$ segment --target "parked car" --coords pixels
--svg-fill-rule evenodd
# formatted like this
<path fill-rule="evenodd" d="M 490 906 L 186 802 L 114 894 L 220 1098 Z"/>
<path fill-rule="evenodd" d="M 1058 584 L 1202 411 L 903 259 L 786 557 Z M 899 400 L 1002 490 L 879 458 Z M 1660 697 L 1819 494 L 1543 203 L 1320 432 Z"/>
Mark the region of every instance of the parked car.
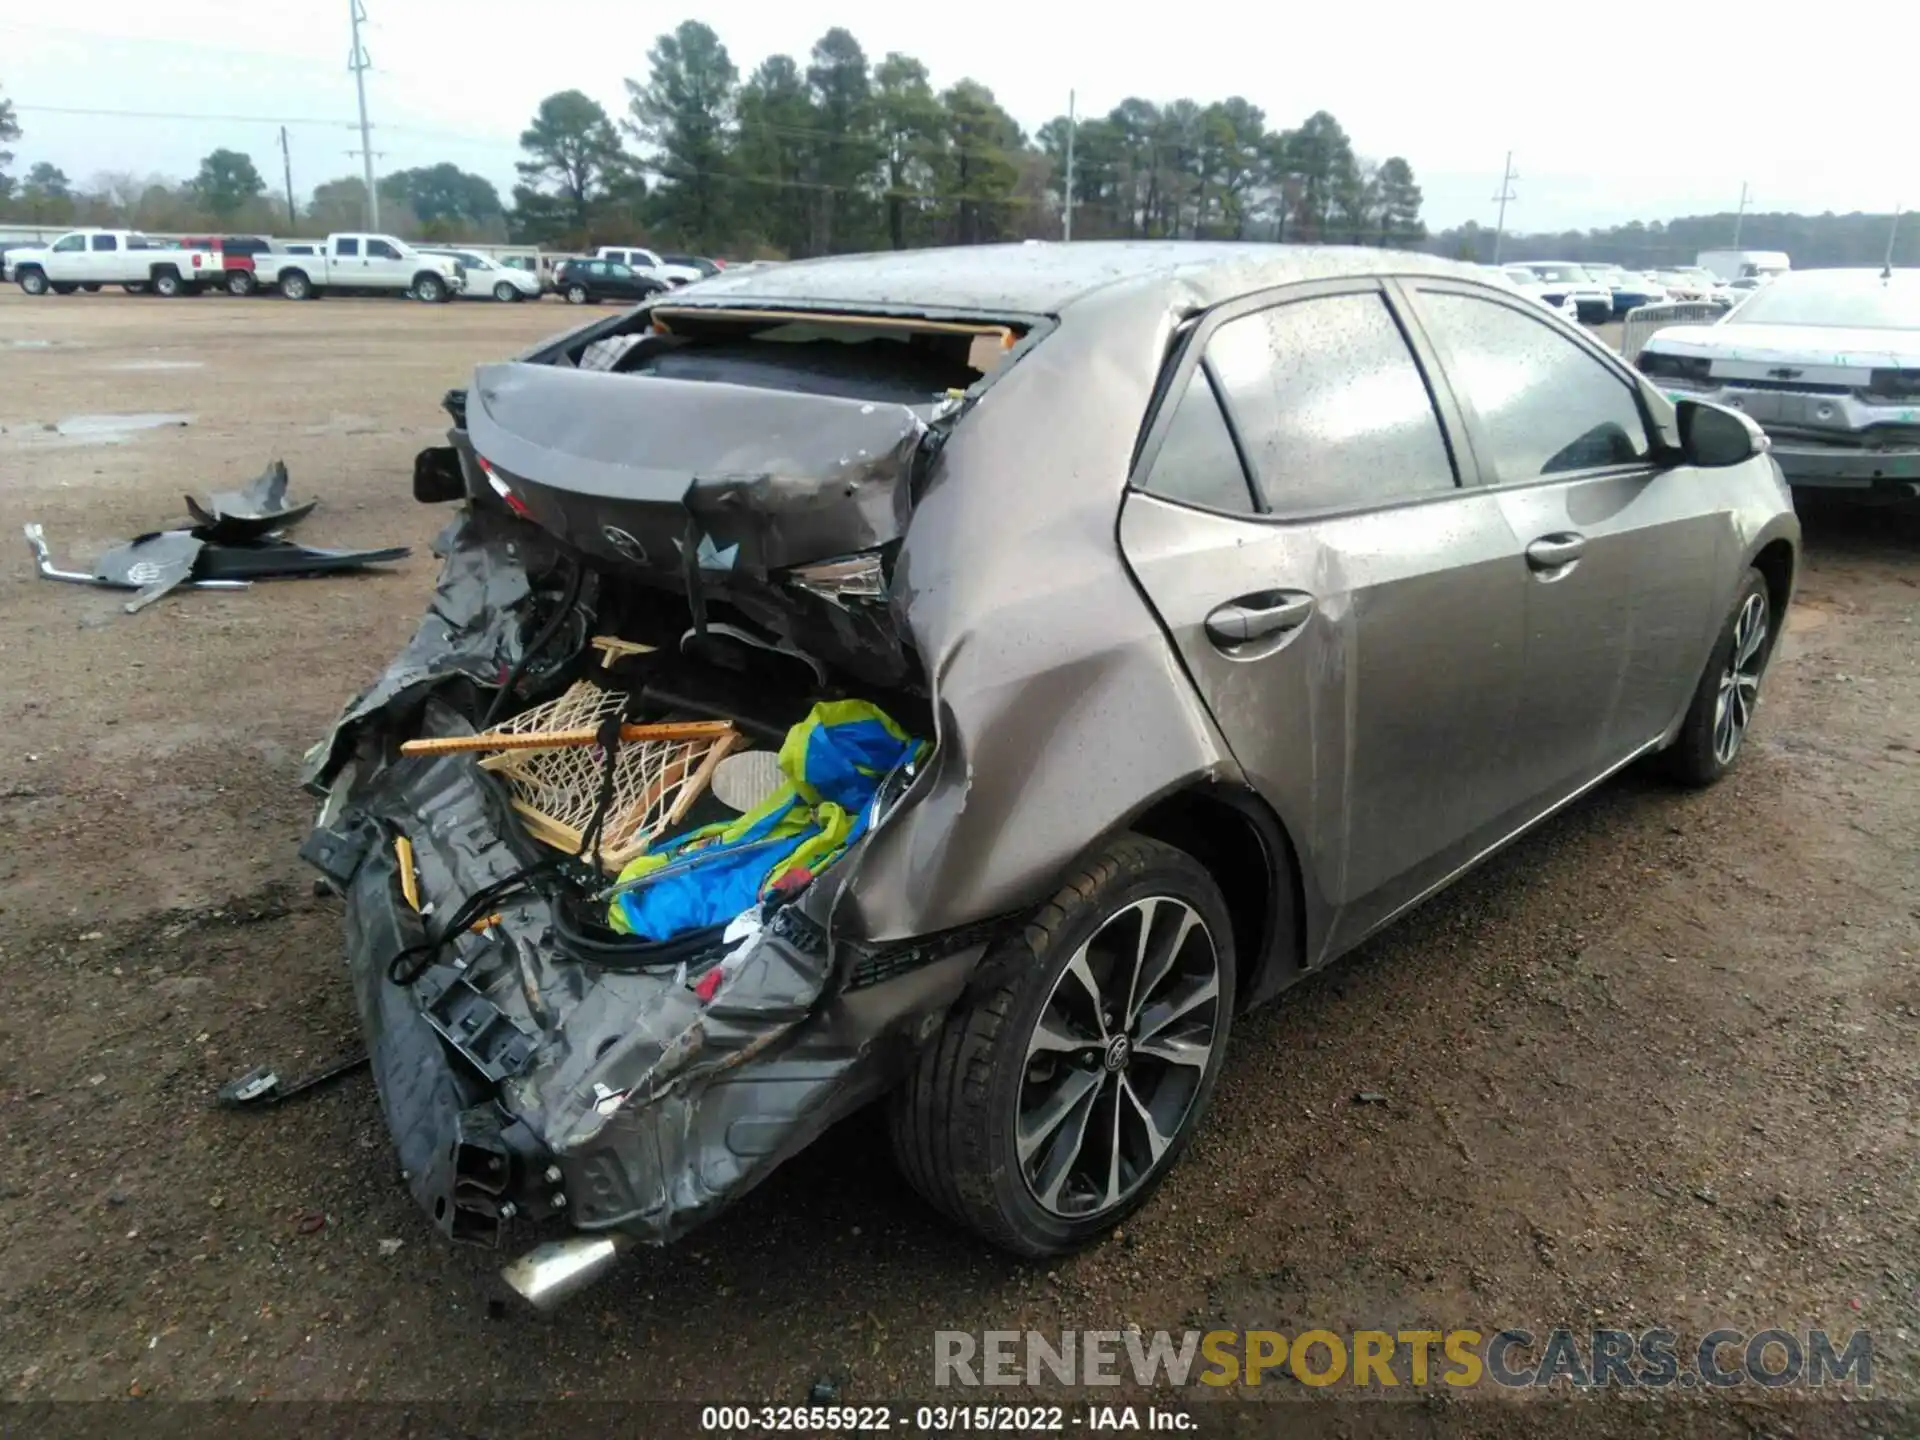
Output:
<path fill-rule="evenodd" d="M 1728 282 L 1758 277 L 1768 278 L 1791 271 L 1791 261 L 1787 252 L 1728 249 L 1703 251 L 1697 255 L 1696 264 Z"/>
<path fill-rule="evenodd" d="M 620 262 L 602 259 L 570 259 L 556 266 L 554 273 L 554 288 L 571 304 L 601 303 L 608 300 L 635 302 L 660 294 L 673 287 L 656 273 L 636 270 Z"/>
<path fill-rule="evenodd" d="M 1608 287 L 1612 297 L 1612 319 L 1622 319 L 1631 310 L 1643 305 L 1664 303 L 1668 298 L 1666 290 L 1650 277 L 1610 264 L 1585 263 L 1583 267 L 1594 280 Z"/>
<path fill-rule="evenodd" d="M 327 290 L 404 294 L 428 303 L 448 302 L 465 288 L 465 272 L 460 262 L 446 255 L 425 253 L 394 236 L 353 232 L 330 234 L 322 247 L 311 253 L 284 251 L 255 256 L 255 276 L 261 285 L 276 285 L 285 298 L 306 301 Z"/>
<path fill-rule="evenodd" d="M 1732 297 L 1725 284 L 1708 272 L 1697 267 L 1660 268 L 1652 273 L 1653 278 L 1664 287 L 1671 302 L 1708 303 L 1731 307 Z"/>
<path fill-rule="evenodd" d="M 509 302 L 541 298 L 542 287 L 538 276 L 528 270 L 503 264 L 479 252 L 428 247 L 422 249 L 422 254 L 448 257 L 464 267 L 465 281 L 462 293 L 471 298 L 490 298 L 496 301 Z"/>
<path fill-rule="evenodd" d="M 628 246 L 601 246 L 596 253 L 596 258 L 627 265 L 633 270 L 648 273 L 674 286 L 692 283 L 705 278 L 705 272 L 691 264 L 671 264 L 656 252 L 642 247 Z"/>
<path fill-rule="evenodd" d="M 216 273 L 208 277 L 208 283 L 219 285 L 235 296 L 250 296 L 258 289 L 253 257 L 271 250 L 270 240 L 260 236 L 212 236 L 208 237 L 187 237 L 182 243 L 189 247 L 206 249 L 218 256 L 218 267 Z"/>
<path fill-rule="evenodd" d="M 694 270 L 702 277 L 710 277 L 721 272 L 724 267 L 722 263 L 712 259 L 695 255 L 673 253 L 675 254 L 662 254 L 660 258 L 663 266 L 669 269 Z"/>
<path fill-rule="evenodd" d="M 1238 1014 L 1344 954 L 1489 853 L 1630 763 L 1655 752 L 1687 784 L 1711 783 L 1736 763 L 1798 567 L 1799 525 L 1759 431 L 1735 412 L 1666 398 L 1603 346 L 1466 266 L 1402 251 L 1100 241 L 843 257 L 715 280 L 476 371 L 449 439 L 416 462 L 416 495 L 459 501 L 434 602 L 413 641 L 308 754 L 307 782 L 325 797 L 304 852 L 344 898 L 349 968 L 401 1174 L 448 1236 L 497 1246 L 532 1224 L 577 1228 L 507 1269 L 522 1294 L 547 1303 L 602 1272 L 630 1241 L 671 1242 L 736 1200 L 840 1117 L 887 1095 L 900 1168 L 935 1208 L 1013 1253 L 1046 1257 L 1092 1242 L 1145 1201 L 1202 1121 Z M 783 754 L 788 779 L 723 835 L 655 842 L 611 903 L 582 833 L 543 845 L 460 738 L 502 722 L 540 729 L 540 705 L 585 679 L 616 721 L 719 721 Z M 597 721 L 604 746 L 566 793 L 607 793 L 624 740 Z"/>
<path fill-rule="evenodd" d="M 1546 284 L 1524 267 L 1501 267 L 1483 265 L 1475 267 L 1491 281 L 1512 288 L 1541 304 L 1545 308 L 1559 314 L 1571 323 L 1578 323 L 1579 313 L 1577 302 L 1570 295 L 1562 294 L 1549 298 Z"/>
<path fill-rule="evenodd" d="M 148 290 L 168 298 L 197 292 L 204 283 L 216 282 L 221 272 L 219 256 L 210 250 L 186 248 L 152 239 L 137 231 L 86 228 L 69 232 L 47 246 L 10 252 L 8 258 L 13 279 L 28 295 L 69 294 L 81 289 L 97 291 L 105 284 L 119 284 L 132 290 Z"/>
<path fill-rule="evenodd" d="M 1661 329 L 1648 340 L 1636 361 L 1641 370 L 1672 397 L 1707 401 L 1737 409 L 1755 421 L 1771 438 L 1772 454 L 1792 485 L 1906 496 L 1920 493 L 1920 270 L 1836 269 L 1794 272 L 1764 282 L 1748 276 L 1757 289 L 1725 318 L 1710 326 Z"/>
<path fill-rule="evenodd" d="M 1506 267 L 1510 273 L 1520 271 L 1534 275 L 1542 284 L 1543 295 L 1549 304 L 1556 305 L 1569 298 L 1573 300 L 1580 320 L 1587 323 L 1599 323 L 1611 319 L 1613 312 L 1613 295 L 1610 287 L 1596 280 L 1580 265 L 1569 262 L 1524 262 Z"/>

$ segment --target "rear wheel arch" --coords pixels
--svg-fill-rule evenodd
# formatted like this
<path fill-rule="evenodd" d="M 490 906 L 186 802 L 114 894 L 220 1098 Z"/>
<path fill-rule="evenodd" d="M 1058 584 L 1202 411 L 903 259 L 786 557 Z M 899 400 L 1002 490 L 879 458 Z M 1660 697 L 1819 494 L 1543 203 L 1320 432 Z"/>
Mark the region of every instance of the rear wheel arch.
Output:
<path fill-rule="evenodd" d="M 1304 968 L 1306 951 L 1304 895 L 1297 847 L 1273 810 L 1253 792 L 1230 786 L 1200 783 L 1159 798 L 1121 827 L 1184 851 L 1206 869 L 1226 899 L 1233 927 L 1240 1009 L 1269 997 Z"/>
<path fill-rule="evenodd" d="M 1765 545 L 1752 560 L 1752 566 L 1760 571 L 1766 582 L 1770 609 L 1777 625 L 1782 624 L 1792 592 L 1795 576 L 1795 556 L 1792 544 L 1784 538 L 1778 538 Z"/>

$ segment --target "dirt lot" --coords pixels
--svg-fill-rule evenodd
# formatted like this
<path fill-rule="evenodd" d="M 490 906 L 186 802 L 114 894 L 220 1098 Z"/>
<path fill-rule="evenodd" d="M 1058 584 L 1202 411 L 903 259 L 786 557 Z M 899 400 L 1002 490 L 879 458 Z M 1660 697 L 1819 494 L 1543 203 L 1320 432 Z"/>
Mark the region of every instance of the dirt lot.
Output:
<path fill-rule="evenodd" d="M 488 1257 L 440 1245 L 397 1183 L 373 1093 L 364 1076 L 266 1118 L 209 1111 L 215 1086 L 266 1057 L 295 1071 L 356 1046 L 331 903 L 315 899 L 295 853 L 309 810 L 293 779 L 301 751 L 413 627 L 434 569 L 423 547 L 444 517 L 409 498 L 411 456 L 443 428 L 437 398 L 471 368 L 577 318 L 559 306 L 77 298 L 35 301 L 0 294 L 0 537 L 0 870 L 0 1393 L 14 1397 L 801 1398 L 824 1376 L 851 1402 L 927 1396 L 934 1328 L 1534 1327 L 1873 1329 L 1880 1393 L 1914 1394 L 1920 1307 L 1920 1115 L 1915 1108 L 1920 1016 L 1920 527 L 1882 511 L 1809 513 L 1809 566 L 1752 751 L 1729 783 L 1691 796 L 1631 774 L 1512 850 L 1337 970 L 1241 1024 L 1211 1123 L 1181 1168 L 1120 1240 L 1050 1269 L 1008 1262 L 941 1227 L 877 1159 L 878 1129 L 856 1120 L 679 1250 L 650 1255 L 552 1321 L 487 1311 Z M 323 505 L 301 533 L 310 543 L 419 545 L 393 574 L 175 597 L 130 618 L 113 595 L 34 579 L 18 526 L 39 519 L 64 559 L 174 517 L 183 493 L 241 482 L 277 456 Z M 192 420 L 109 444 L 64 439 L 42 425 L 99 412 L 179 412 Z"/>

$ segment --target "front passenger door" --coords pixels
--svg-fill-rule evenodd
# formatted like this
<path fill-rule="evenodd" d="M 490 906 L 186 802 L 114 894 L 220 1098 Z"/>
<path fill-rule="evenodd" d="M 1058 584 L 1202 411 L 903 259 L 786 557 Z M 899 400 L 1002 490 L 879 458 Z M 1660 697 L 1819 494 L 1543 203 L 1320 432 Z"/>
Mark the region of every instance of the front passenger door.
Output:
<path fill-rule="evenodd" d="M 412 267 L 389 242 L 377 238 L 370 238 L 365 243 L 369 283 L 386 288 L 409 288 L 412 280 Z"/>
<path fill-rule="evenodd" d="M 1444 391 L 1437 392 L 1377 283 L 1281 291 L 1284 300 L 1242 302 L 1209 315 L 1188 343 L 1148 436 L 1120 522 L 1122 550 L 1234 755 L 1300 846 L 1312 932 L 1327 937 L 1308 964 L 1346 948 L 1465 863 L 1496 836 L 1517 799 L 1495 760 L 1517 702 L 1524 582 L 1514 539 L 1494 497 L 1459 485 L 1441 412 L 1452 410 Z"/>

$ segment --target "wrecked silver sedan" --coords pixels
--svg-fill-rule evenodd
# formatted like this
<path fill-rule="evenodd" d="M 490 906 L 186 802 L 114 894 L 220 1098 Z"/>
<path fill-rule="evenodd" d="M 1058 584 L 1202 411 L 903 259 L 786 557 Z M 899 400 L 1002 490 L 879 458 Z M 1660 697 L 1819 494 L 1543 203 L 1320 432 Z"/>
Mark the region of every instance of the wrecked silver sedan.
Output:
<path fill-rule="evenodd" d="M 419 457 L 419 498 L 458 501 L 436 594 L 415 637 L 309 757 L 322 812 L 303 852 L 346 898 L 348 954 L 385 1113 L 412 1193 L 446 1235 L 491 1246 L 565 1230 L 508 1269 L 521 1292 L 545 1303 L 589 1280 L 630 1241 L 667 1242 L 710 1218 L 852 1109 L 889 1096 L 899 1164 L 933 1205 L 1007 1249 L 1037 1257 L 1087 1243 L 1144 1201 L 1203 1117 L 1235 1014 L 1338 955 L 1612 771 L 1656 750 L 1683 781 L 1711 782 L 1737 759 L 1795 577 L 1799 528 L 1763 438 L 1742 416 L 1664 398 L 1589 338 L 1462 266 L 1391 251 L 1094 243 L 820 260 L 712 282 L 486 366 L 449 399 L 452 444 Z"/>

